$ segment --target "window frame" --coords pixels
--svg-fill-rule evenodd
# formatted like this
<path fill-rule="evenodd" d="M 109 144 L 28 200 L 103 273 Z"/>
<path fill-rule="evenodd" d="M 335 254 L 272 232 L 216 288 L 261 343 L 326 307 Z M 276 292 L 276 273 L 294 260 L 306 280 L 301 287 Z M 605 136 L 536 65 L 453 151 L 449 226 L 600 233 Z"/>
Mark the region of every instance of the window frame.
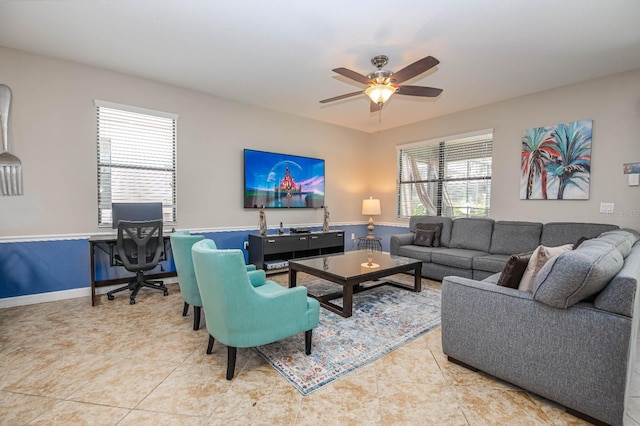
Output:
<path fill-rule="evenodd" d="M 110 211 L 112 202 L 148 202 L 162 201 L 164 215 L 163 222 L 167 225 L 177 225 L 177 127 L 178 115 L 171 113 L 95 99 L 96 117 L 96 146 L 98 227 L 112 227 L 111 215 Z M 155 130 L 160 129 L 165 139 L 171 141 L 171 147 L 165 146 L 165 150 L 170 150 L 170 154 L 161 156 L 167 163 L 160 166 L 136 164 L 129 164 L 125 162 L 116 165 L 111 161 L 108 145 L 112 141 L 101 133 L 101 121 L 107 119 L 106 115 L 101 115 L 101 108 L 113 110 L 117 113 L 131 113 L 129 120 L 136 118 L 150 121 L 167 119 L 171 121 L 158 127 L 151 125 Z M 134 198 L 128 197 L 112 197 L 113 182 L 108 182 L 108 195 L 104 195 L 101 190 L 105 185 L 105 181 L 111 181 L 113 177 L 112 170 L 146 171 L 158 173 L 170 172 L 171 198 L 170 205 L 165 199 L 138 197 Z M 139 145 L 125 140 L 123 146 L 139 148 Z M 143 181 L 149 184 L 154 180 L 151 178 Z M 109 173 L 102 170 L 109 169 Z M 142 135 L 147 135 L 143 130 Z"/>
<path fill-rule="evenodd" d="M 400 145 L 396 145 L 396 218 L 407 219 L 416 213 L 415 206 L 423 206 L 426 215 L 453 217 L 490 217 L 490 202 L 493 155 L 493 129 L 485 129 L 477 131 Z M 446 188 L 447 183 L 464 182 L 480 182 L 486 182 L 486 188 L 484 192 L 486 206 L 482 208 L 466 204 L 466 214 L 456 214 L 456 210 L 462 206 L 449 205 L 445 206 L 444 199 L 448 198 Z M 419 166 L 430 162 L 407 164 L 408 151 L 418 151 L 432 161 L 430 168 L 438 175 L 431 178 L 424 178 Z M 451 158 L 452 154 L 459 157 L 458 162 L 466 162 L 467 174 L 463 177 L 446 177 L 447 166 L 457 163 Z M 489 174 L 482 175 L 473 173 L 469 175 L 470 161 L 475 159 L 476 165 L 484 163 L 484 167 L 488 168 Z M 475 144 L 487 144 L 483 149 L 478 149 Z M 420 175 L 418 179 L 408 177 L 416 174 Z M 417 193 L 419 199 L 418 203 L 413 202 Z M 450 214 L 446 214 L 445 207 L 450 210 Z M 474 154 L 485 154 L 477 158 Z M 405 197 L 411 197 L 411 201 L 406 201 Z M 484 214 L 476 213 L 479 208 Z M 490 160 L 488 165 L 486 159 Z"/>

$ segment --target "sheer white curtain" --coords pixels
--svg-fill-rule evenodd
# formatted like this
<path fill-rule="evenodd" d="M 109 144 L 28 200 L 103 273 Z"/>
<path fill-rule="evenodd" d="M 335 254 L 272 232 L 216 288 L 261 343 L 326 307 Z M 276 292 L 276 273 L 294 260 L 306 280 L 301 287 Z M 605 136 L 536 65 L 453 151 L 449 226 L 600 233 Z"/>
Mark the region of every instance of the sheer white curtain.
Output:
<path fill-rule="evenodd" d="M 492 148 L 493 130 L 489 129 L 482 131 L 440 139 L 414 143 L 397 147 L 398 170 L 397 181 L 398 217 L 409 217 L 413 215 L 436 215 L 453 217 L 464 216 L 485 217 L 489 215 L 491 178 Z"/>

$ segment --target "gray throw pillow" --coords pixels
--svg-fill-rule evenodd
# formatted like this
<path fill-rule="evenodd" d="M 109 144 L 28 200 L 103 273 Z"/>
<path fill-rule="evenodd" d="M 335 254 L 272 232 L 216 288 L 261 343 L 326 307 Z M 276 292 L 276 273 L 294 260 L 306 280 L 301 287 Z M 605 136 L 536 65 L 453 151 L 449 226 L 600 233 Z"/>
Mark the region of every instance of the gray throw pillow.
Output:
<path fill-rule="evenodd" d="M 583 237 L 585 236 L 581 237 L 580 237 L 574 245 L 573 249 L 575 250 L 576 249 L 584 242 L 590 239 L 591 238 Z"/>
<path fill-rule="evenodd" d="M 434 232 L 433 240 L 431 246 L 434 247 L 439 247 L 440 243 L 442 228 L 442 223 L 421 223 L 416 225 L 416 235 L 418 234 L 419 230 L 432 231 Z M 415 236 L 414 239 L 415 241 Z"/>
<path fill-rule="evenodd" d="M 421 229 L 417 229 L 414 238 L 414 244 L 421 246 L 429 247 L 433 246 L 433 242 L 435 234 L 435 231 Z"/>
<path fill-rule="evenodd" d="M 614 246 L 606 242 L 594 239 L 583 242 L 578 249 L 565 252 L 548 261 L 542 268 L 534 280 L 533 296 L 535 300 L 554 307 L 565 309 L 601 291 L 622 268 L 624 262 L 621 254 Z"/>

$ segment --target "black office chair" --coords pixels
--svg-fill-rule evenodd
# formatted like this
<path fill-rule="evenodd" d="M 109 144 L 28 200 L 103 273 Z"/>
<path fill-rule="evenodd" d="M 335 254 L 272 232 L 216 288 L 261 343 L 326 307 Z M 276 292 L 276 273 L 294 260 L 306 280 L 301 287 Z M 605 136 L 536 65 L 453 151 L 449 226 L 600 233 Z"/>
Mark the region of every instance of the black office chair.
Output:
<path fill-rule="evenodd" d="M 144 271 L 149 271 L 157 266 L 161 258 L 164 249 L 163 232 L 163 220 L 147 221 L 120 221 L 118 224 L 117 248 L 119 260 L 127 270 L 136 274 L 130 281 L 128 285 L 108 292 L 107 296 L 110 301 L 114 299 L 113 294 L 125 290 L 130 290 L 130 304 L 135 304 L 135 299 L 141 287 L 147 287 L 162 290 L 166 297 L 169 291 L 162 281 L 148 281 L 144 275 Z"/>

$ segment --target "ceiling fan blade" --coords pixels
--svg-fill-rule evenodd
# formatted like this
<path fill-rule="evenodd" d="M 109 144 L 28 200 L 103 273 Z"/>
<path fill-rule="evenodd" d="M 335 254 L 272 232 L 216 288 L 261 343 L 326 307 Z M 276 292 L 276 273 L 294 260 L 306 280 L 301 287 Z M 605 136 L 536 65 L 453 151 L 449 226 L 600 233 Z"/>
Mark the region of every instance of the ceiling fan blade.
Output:
<path fill-rule="evenodd" d="M 396 93 L 403 95 L 415 96 L 428 97 L 437 97 L 442 93 L 443 89 L 434 88 L 430 87 L 417 86 L 407 85 L 398 86 Z"/>
<path fill-rule="evenodd" d="M 353 71 L 346 68 L 341 67 L 331 70 L 343 76 L 361 83 L 367 85 L 373 83 L 370 79 L 365 76 Z"/>
<path fill-rule="evenodd" d="M 361 91 L 354 92 L 346 94 L 341 95 L 334 97 L 318 101 L 321 103 L 326 103 L 335 101 L 347 98 L 358 95 L 363 93 L 365 92 L 361 90 Z"/>
<path fill-rule="evenodd" d="M 405 67 L 392 75 L 390 79 L 397 84 L 401 83 L 429 70 L 438 64 L 440 64 L 438 60 L 431 56 L 428 56 Z"/>
<path fill-rule="evenodd" d="M 377 103 L 376 103 L 372 101 L 370 103 L 370 112 L 376 112 L 382 109 L 381 108 Z"/>

